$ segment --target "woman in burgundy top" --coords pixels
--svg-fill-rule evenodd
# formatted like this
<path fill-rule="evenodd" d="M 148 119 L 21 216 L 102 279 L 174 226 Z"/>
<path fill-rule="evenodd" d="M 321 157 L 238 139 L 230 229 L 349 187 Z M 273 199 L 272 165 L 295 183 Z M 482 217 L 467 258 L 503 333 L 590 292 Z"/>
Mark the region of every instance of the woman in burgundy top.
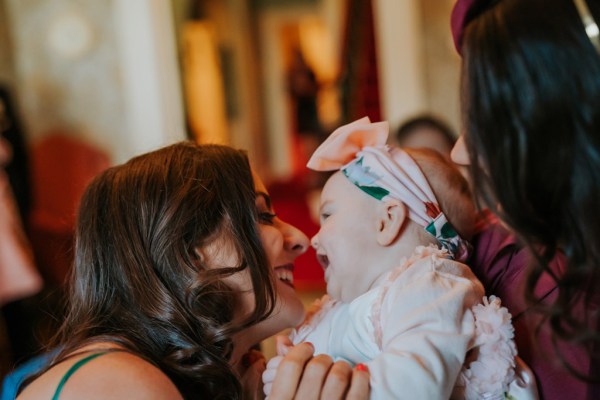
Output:
<path fill-rule="evenodd" d="M 462 100 L 464 131 L 453 152 L 454 162 L 469 166 L 471 179 L 482 205 L 492 210 L 502 222 L 487 221 L 476 242 L 477 252 L 472 262 L 477 273 L 489 291 L 500 296 L 513 315 L 520 355 L 535 371 L 542 399 L 599 398 L 597 381 L 600 377 L 598 365 L 598 305 L 600 286 L 600 214 L 597 209 L 600 202 L 600 40 L 597 22 L 600 18 L 600 1 L 585 0 L 458 0 L 452 14 L 452 30 L 456 47 L 463 57 L 462 76 Z"/>

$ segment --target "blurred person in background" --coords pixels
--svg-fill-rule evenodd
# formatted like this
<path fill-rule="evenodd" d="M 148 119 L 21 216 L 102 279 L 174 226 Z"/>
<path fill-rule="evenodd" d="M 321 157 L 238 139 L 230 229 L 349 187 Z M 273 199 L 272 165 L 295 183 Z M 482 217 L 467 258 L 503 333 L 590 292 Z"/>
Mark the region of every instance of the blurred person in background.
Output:
<path fill-rule="evenodd" d="M 9 362 L 14 363 L 21 362 L 32 356 L 40 347 L 35 337 L 35 326 L 39 316 L 39 310 L 35 294 L 41 290 L 42 282 L 35 265 L 33 254 L 26 232 L 26 225 L 31 203 L 28 161 L 25 139 L 9 91 L 0 85 L 0 292 L 0 307 L 5 322 L 10 353 Z"/>
<path fill-rule="evenodd" d="M 400 147 L 419 148 L 430 148 L 437 151 L 449 159 L 451 151 L 456 141 L 457 136 L 449 125 L 441 119 L 429 114 L 424 114 L 409 119 L 402 123 L 396 131 L 395 138 L 396 142 Z"/>

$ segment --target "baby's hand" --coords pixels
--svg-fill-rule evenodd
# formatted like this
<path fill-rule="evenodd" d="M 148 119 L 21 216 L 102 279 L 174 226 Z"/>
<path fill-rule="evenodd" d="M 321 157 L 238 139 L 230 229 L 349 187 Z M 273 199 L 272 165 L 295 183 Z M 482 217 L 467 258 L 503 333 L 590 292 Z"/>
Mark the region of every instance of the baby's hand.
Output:
<path fill-rule="evenodd" d="M 293 343 L 291 341 L 288 336 L 279 335 L 275 337 L 276 343 L 276 347 L 277 355 L 280 356 L 284 356 L 288 354 L 289 350 L 293 347 Z"/>
<path fill-rule="evenodd" d="M 289 351 L 293 344 L 287 336 L 283 336 L 279 335 L 281 336 L 276 336 L 276 350 L 278 355 L 269 360 L 266 366 L 266 368 L 262 375 L 263 386 L 263 390 L 264 394 L 268 397 L 271 391 L 273 381 L 274 381 L 278 367 L 284 357 Z"/>

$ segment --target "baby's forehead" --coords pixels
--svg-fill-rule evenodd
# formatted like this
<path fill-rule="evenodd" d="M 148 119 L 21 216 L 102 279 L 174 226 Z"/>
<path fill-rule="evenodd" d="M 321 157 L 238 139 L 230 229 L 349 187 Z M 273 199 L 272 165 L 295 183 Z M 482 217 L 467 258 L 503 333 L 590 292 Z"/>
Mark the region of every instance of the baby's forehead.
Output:
<path fill-rule="evenodd" d="M 372 201 L 376 203 L 376 199 L 366 194 L 346 177 L 342 171 L 337 171 L 328 179 L 321 192 L 321 203 L 322 205 L 329 202 L 344 202 L 353 201 L 370 202 Z"/>
<path fill-rule="evenodd" d="M 342 172 L 343 171 L 337 171 L 333 174 L 332 174 L 326 182 L 322 190 L 322 196 L 326 194 L 336 195 L 340 192 L 347 192 L 354 186 Z"/>

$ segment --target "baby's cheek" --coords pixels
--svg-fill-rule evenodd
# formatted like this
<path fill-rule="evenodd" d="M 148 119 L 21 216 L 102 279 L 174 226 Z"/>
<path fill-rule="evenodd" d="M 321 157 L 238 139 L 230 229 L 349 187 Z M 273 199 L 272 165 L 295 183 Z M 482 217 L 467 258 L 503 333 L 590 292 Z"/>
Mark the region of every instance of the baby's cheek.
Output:
<path fill-rule="evenodd" d="M 334 300 L 341 300 L 341 295 L 340 286 L 336 280 L 332 278 L 329 278 L 327 282 L 327 294 Z"/>

